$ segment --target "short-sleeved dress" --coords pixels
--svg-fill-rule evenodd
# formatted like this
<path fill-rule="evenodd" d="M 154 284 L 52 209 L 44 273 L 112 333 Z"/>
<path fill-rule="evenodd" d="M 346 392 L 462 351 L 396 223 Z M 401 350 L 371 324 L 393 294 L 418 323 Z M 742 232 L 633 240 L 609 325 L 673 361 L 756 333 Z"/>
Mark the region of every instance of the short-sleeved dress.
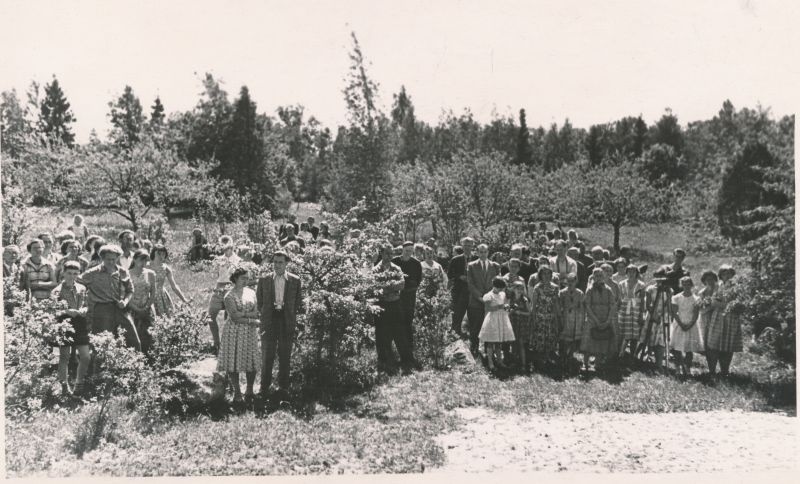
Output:
<path fill-rule="evenodd" d="M 496 292 L 490 291 L 482 297 L 484 303 L 490 303 L 495 306 L 499 306 L 501 309 L 486 312 L 481 329 L 479 333 L 479 341 L 486 343 L 498 343 L 515 341 L 515 337 L 508 313 L 505 309 L 502 309 L 506 302 L 506 296 L 504 291 Z"/>
<path fill-rule="evenodd" d="M 729 306 L 733 299 L 730 281 L 726 283 L 720 283 L 712 298 L 714 301 L 723 303 L 726 307 L 722 308 L 714 309 L 712 315 L 709 320 L 709 326 L 707 330 L 708 338 L 706 345 L 708 349 L 724 352 L 739 352 L 743 351 L 743 346 L 740 315 L 730 312 Z"/>
<path fill-rule="evenodd" d="M 558 349 L 559 334 L 558 307 L 558 286 L 552 283 L 545 285 L 538 282 L 534 288 L 534 293 L 532 312 L 532 329 L 530 341 L 531 350 L 535 352 L 549 353 Z"/>
<path fill-rule="evenodd" d="M 560 339 L 567 342 L 581 341 L 583 333 L 583 328 L 585 320 L 584 294 L 579 288 L 572 291 L 567 287 L 559 292 L 559 298 L 563 319 L 563 327 L 561 332 Z"/>
<path fill-rule="evenodd" d="M 664 287 L 660 292 L 654 284 L 646 289 L 651 295 L 653 301 L 645 316 L 645 322 L 640 330 L 639 342 L 647 344 L 651 349 L 659 346 L 664 347 L 665 341 L 664 326 L 668 327 L 672 323 L 670 310 L 672 299 L 672 290 L 668 287 Z M 648 336 L 648 325 L 650 329 Z"/>
<path fill-rule="evenodd" d="M 594 285 L 588 289 L 585 295 L 585 306 L 587 313 L 587 319 L 584 325 L 584 329 L 581 342 L 581 351 L 589 355 L 602 356 L 611 356 L 616 355 L 618 348 L 616 336 L 614 335 L 607 339 L 602 340 L 592 338 L 591 333 L 592 323 L 588 318 L 588 312 L 590 309 L 599 320 L 600 324 L 605 324 L 608 319 L 614 320 L 612 315 L 616 310 L 616 300 L 613 292 L 609 287 L 604 284 L 602 286 Z M 611 327 L 616 330 L 612 323 Z"/>
<path fill-rule="evenodd" d="M 531 334 L 531 317 L 529 309 L 529 301 L 525 293 L 520 297 L 516 297 L 514 292 L 510 292 L 508 298 L 508 304 L 510 309 L 509 313 L 513 331 L 517 341 L 528 342 Z"/>
<path fill-rule="evenodd" d="M 226 315 L 225 323 L 222 329 L 221 340 L 218 357 L 218 371 L 239 372 L 259 371 L 261 363 L 261 354 L 259 346 L 259 322 L 255 290 L 245 287 L 240 298 L 231 290 L 223 297 Z"/>
<path fill-rule="evenodd" d="M 172 314 L 173 302 L 166 288 L 167 271 L 169 270 L 166 265 L 162 265 L 159 267 L 153 267 L 152 269 L 155 273 L 155 278 L 156 284 L 154 305 L 156 314 L 160 316 Z"/>
<path fill-rule="evenodd" d="M 640 330 L 639 322 L 644 308 L 643 296 L 639 295 L 643 293 L 646 288 L 645 284 L 638 280 L 634 287 L 630 287 L 627 278 L 619 283 L 620 295 L 621 297 L 619 302 L 617 326 L 619 330 L 618 338 L 623 341 L 628 340 L 634 340 L 638 339 Z"/>
<path fill-rule="evenodd" d="M 670 347 L 675 350 L 685 352 L 699 352 L 704 351 L 704 345 L 701 326 L 698 320 L 687 332 L 678 325 L 677 321 L 673 321 L 671 328 L 670 339 Z M 699 298 L 694 295 L 687 297 L 682 292 L 672 297 L 672 303 L 678 306 L 678 314 L 684 325 L 689 324 L 692 320 L 693 315 L 695 308 L 699 302 Z"/>

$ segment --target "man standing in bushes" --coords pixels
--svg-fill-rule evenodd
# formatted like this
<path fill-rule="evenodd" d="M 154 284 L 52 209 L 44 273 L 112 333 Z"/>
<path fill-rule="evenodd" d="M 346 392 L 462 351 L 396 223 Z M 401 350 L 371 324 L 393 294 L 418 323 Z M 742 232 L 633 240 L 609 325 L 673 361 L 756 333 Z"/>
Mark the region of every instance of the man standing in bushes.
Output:
<path fill-rule="evenodd" d="M 413 327 L 414 313 L 416 301 L 416 294 L 422 278 L 422 268 L 420 260 L 413 256 L 414 250 L 414 242 L 407 241 L 402 244 L 402 250 L 401 255 L 393 259 L 392 263 L 398 266 L 402 271 L 404 275 L 405 283 L 400 295 L 401 314 L 403 325 L 408 334 L 408 340 L 413 353 Z"/>
<path fill-rule="evenodd" d="M 483 295 L 492 290 L 492 281 L 495 277 L 500 275 L 500 266 L 495 262 L 488 260 L 489 248 L 485 243 L 478 246 L 478 259 L 468 264 L 467 271 L 467 280 L 469 291 L 469 304 L 467 312 L 469 324 L 471 350 L 474 354 L 478 354 L 479 336 L 485 313 L 484 308 Z"/>
<path fill-rule="evenodd" d="M 122 249 L 116 245 L 109 244 L 101 247 L 98 251 L 103 263 L 88 270 L 81 275 L 78 282 L 86 286 L 87 291 L 88 311 L 87 315 L 92 333 L 96 334 L 107 330 L 115 334 L 122 328 L 125 332 L 125 339 L 127 345 L 141 352 L 141 343 L 127 307 L 133 295 L 133 284 L 127 270 L 118 265 L 118 261 L 122 253 Z"/>
<path fill-rule="evenodd" d="M 282 251 L 276 251 L 272 259 L 274 273 L 262 278 L 258 281 L 257 296 L 257 305 L 260 309 L 261 321 L 262 365 L 260 394 L 265 400 L 272 380 L 272 373 L 275 354 L 277 349 L 279 362 L 278 379 L 280 398 L 285 399 L 288 395 L 290 379 L 289 367 L 292 346 L 295 334 L 297 314 L 303 312 L 301 279 L 296 275 L 285 271 L 290 258 L 289 254 Z"/>
<path fill-rule="evenodd" d="M 378 274 L 378 278 L 381 282 L 380 294 L 378 304 L 381 310 L 376 319 L 375 328 L 376 349 L 378 361 L 378 370 L 391 374 L 395 372 L 395 364 L 391 348 L 393 340 L 400 356 L 400 364 L 404 374 L 409 373 L 414 363 L 409 339 L 402 320 L 401 293 L 406 283 L 401 268 L 392 262 L 393 246 L 387 242 L 380 247 L 381 260 L 374 266 L 373 271 Z"/>
<path fill-rule="evenodd" d="M 118 238 L 122 252 L 119 258 L 118 264 L 127 271 L 130 267 L 132 260 L 134 248 L 133 248 L 135 236 L 131 230 L 125 230 L 119 234 Z"/>
<path fill-rule="evenodd" d="M 470 294 L 467 282 L 467 265 L 475 258 L 472 252 L 475 240 L 470 237 L 465 237 L 460 241 L 464 254 L 456 255 L 449 261 L 447 274 L 448 279 L 452 285 L 451 288 L 453 315 L 452 324 L 452 330 L 458 335 L 463 336 L 461 328 L 464 317 L 467 312 Z"/>

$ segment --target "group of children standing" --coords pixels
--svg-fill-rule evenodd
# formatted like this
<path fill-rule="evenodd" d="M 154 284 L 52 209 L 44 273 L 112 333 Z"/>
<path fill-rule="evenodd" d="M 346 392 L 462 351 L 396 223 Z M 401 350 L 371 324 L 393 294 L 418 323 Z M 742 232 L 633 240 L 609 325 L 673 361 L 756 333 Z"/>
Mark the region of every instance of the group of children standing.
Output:
<path fill-rule="evenodd" d="M 654 356 L 657 367 L 662 367 L 667 356 L 672 353 L 677 372 L 689 376 L 694 353 L 706 355 L 710 374 L 715 374 L 718 362 L 723 376 L 728 374 L 733 353 L 742 351 L 740 312 L 733 301 L 731 280 L 736 271 L 725 263 L 718 272 L 706 271 L 701 276 L 702 289 L 695 293 L 693 279 L 681 264 L 686 253 L 676 248 L 676 263 L 664 266 L 655 271 L 652 285 L 644 284 L 639 266 L 627 264 L 623 273 L 615 273 L 612 264 L 603 262 L 594 266 L 585 292 L 577 288 L 578 276 L 570 272 L 560 281 L 548 263 L 541 264 L 530 278 L 529 286 L 516 274 L 494 277 L 491 290 L 483 296 L 485 315 L 479 336 L 486 349 L 485 355 L 489 369 L 506 368 L 510 352 L 518 363 L 520 372 L 529 373 L 532 362 L 535 367 L 556 362 L 564 373 L 576 352 L 582 353 L 584 369 L 589 369 L 591 359 L 610 368 L 622 357 L 629 365 L 638 357 Z"/>

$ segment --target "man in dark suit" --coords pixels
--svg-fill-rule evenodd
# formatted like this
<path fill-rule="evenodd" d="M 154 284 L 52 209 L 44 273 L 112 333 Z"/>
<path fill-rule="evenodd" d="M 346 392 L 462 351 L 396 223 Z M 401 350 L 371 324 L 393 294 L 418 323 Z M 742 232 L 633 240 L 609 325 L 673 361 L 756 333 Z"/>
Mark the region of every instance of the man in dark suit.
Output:
<path fill-rule="evenodd" d="M 462 336 L 461 324 L 467 311 L 469 300 L 469 289 L 467 283 L 467 264 L 475 259 L 472 253 L 475 241 L 470 237 L 466 237 L 461 240 L 461 243 L 464 253 L 460 255 L 455 255 L 450 261 L 448 265 L 447 275 L 451 288 L 453 317 L 452 320 L 452 330 L 457 334 Z"/>
<path fill-rule="evenodd" d="M 294 339 L 297 314 L 303 312 L 301 279 L 296 275 L 285 271 L 290 258 L 287 252 L 277 251 L 272 258 L 274 273 L 262 278 L 258 281 L 257 302 L 261 315 L 262 372 L 260 393 L 265 399 L 272 380 L 272 372 L 276 348 L 278 352 L 279 366 L 278 384 L 282 396 L 286 397 L 289 385 L 289 367 L 292 344 Z"/>
<path fill-rule="evenodd" d="M 416 297 L 417 291 L 422 279 L 422 267 L 420 261 L 413 256 L 414 250 L 414 242 L 407 241 L 402 244 L 402 252 L 400 256 L 393 258 L 391 262 L 399 267 L 404 274 L 405 284 L 400 296 L 401 314 L 401 319 L 408 334 L 409 343 L 413 352 L 413 325 Z"/>
<path fill-rule="evenodd" d="M 488 260 L 489 250 L 487 244 L 480 244 L 477 249 L 478 259 L 469 263 L 467 267 L 467 282 L 469 290 L 469 302 L 467 311 L 467 315 L 469 324 L 471 351 L 477 355 L 479 342 L 478 337 L 484 318 L 484 303 L 482 299 L 483 295 L 492 290 L 492 282 L 493 278 L 500 275 L 500 266 L 495 262 Z"/>
<path fill-rule="evenodd" d="M 312 215 L 307 218 L 308 229 L 312 236 L 313 240 L 317 240 L 318 239 L 320 230 L 319 227 L 315 226 L 315 219 Z"/>
<path fill-rule="evenodd" d="M 530 261 L 523 261 L 523 251 L 525 246 L 517 243 L 511 246 L 509 257 L 519 259 L 520 261 L 520 268 L 518 274 L 526 283 L 532 272 Z M 506 275 L 509 271 L 509 262 L 506 262 L 501 265 L 501 275 Z"/>

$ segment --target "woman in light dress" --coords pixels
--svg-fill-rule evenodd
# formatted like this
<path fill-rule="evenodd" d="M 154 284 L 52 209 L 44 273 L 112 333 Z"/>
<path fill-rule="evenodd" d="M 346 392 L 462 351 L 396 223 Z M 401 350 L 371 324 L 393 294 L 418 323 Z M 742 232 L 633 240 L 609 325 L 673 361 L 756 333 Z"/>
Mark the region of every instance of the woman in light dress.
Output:
<path fill-rule="evenodd" d="M 150 250 L 150 268 L 155 274 L 155 297 L 154 302 L 155 312 L 157 316 L 170 315 L 174 306 L 173 302 L 167 290 L 165 282 L 169 282 L 170 286 L 182 303 L 186 304 L 188 301 L 177 284 L 174 278 L 174 273 L 171 267 L 165 263 L 169 260 L 169 254 L 167 248 L 161 244 L 157 244 Z"/>
<path fill-rule="evenodd" d="M 147 354 L 152 344 L 152 338 L 149 333 L 149 329 L 152 324 L 154 315 L 153 304 L 155 297 L 155 274 L 152 270 L 145 268 L 150 257 L 146 250 L 140 249 L 133 253 L 129 273 L 133 286 L 133 295 L 128 306 L 133 317 L 134 325 L 141 341 L 142 352 Z"/>
<path fill-rule="evenodd" d="M 683 375 L 689 375 L 694 352 L 703 352 L 704 346 L 701 329 L 698 323 L 699 309 L 699 297 L 693 294 L 692 290 L 694 285 L 691 277 L 685 276 L 679 280 L 682 292 L 673 296 L 672 301 L 673 322 L 670 331 L 670 348 L 676 357 L 676 368 Z"/>
<path fill-rule="evenodd" d="M 502 361 L 501 348 L 502 344 L 515 341 L 515 337 L 508 313 L 505 308 L 507 300 L 505 290 L 507 286 L 505 280 L 498 276 L 492 280 L 492 290 L 486 293 L 482 298 L 485 306 L 485 317 L 479 335 L 479 340 L 487 345 L 487 362 L 490 370 L 494 371 L 495 365 L 505 367 Z"/>

